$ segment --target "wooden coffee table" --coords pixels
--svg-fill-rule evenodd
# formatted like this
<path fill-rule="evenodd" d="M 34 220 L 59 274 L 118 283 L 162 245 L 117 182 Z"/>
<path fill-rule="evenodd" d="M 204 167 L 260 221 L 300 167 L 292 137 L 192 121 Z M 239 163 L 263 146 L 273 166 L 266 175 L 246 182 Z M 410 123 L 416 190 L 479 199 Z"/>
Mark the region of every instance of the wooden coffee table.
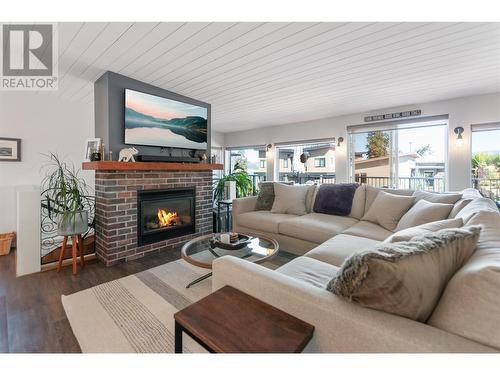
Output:
<path fill-rule="evenodd" d="M 226 286 L 182 310 L 174 314 L 175 324 L 175 353 L 182 353 L 182 337 L 183 331 L 208 351 L 214 353 L 297 353 L 303 350 L 312 337 L 314 330 L 313 326 L 289 314 L 229 286 Z"/>

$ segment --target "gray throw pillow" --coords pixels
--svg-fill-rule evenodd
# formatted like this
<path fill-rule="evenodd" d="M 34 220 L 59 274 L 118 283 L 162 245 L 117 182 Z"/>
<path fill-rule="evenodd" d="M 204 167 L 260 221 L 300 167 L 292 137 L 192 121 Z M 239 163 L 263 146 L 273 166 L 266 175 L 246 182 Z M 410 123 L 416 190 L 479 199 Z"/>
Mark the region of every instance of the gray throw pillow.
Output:
<path fill-rule="evenodd" d="M 274 187 L 274 182 L 260 182 L 259 185 L 259 192 L 257 197 L 256 206 L 255 210 L 271 210 L 275 198 Z"/>
<path fill-rule="evenodd" d="M 413 194 L 415 198 L 415 203 L 423 199 L 429 202 L 436 203 L 454 204 L 462 198 L 462 193 L 438 193 L 420 190 L 416 190 Z"/>
<path fill-rule="evenodd" d="M 387 193 L 383 191 L 379 191 L 376 197 L 370 207 L 361 220 L 369 221 L 378 224 L 388 230 L 393 231 L 401 218 L 413 204 L 415 198 L 411 196 L 404 196 Z"/>
<path fill-rule="evenodd" d="M 271 210 L 272 213 L 276 213 L 300 215 L 304 215 L 307 213 L 306 206 L 306 199 L 310 186 L 304 185 L 294 185 L 290 186 L 275 182 L 274 185 L 275 198 Z"/>
<path fill-rule="evenodd" d="M 443 229 L 452 228 L 458 228 L 463 226 L 463 220 L 460 218 L 453 219 L 449 219 L 437 221 L 432 222 L 409 228 L 396 232 L 392 235 L 384 240 L 383 242 L 388 243 L 407 241 L 411 240 L 414 237 L 418 236 L 432 232 L 436 232 Z"/>
<path fill-rule="evenodd" d="M 394 243 L 382 243 L 369 250 L 356 253 L 346 259 L 335 276 L 327 285 L 327 289 L 335 294 L 348 300 L 356 302 L 363 306 L 405 317 L 422 322 L 426 322 L 438 302 L 444 288 L 455 272 L 463 266 L 474 252 L 481 228 L 480 226 L 470 226 L 462 228 L 448 229 L 415 237 L 411 241 Z"/>
<path fill-rule="evenodd" d="M 462 199 L 458 201 L 455 203 L 453 208 L 450 213 L 448 218 L 455 218 L 459 212 L 469 204 L 474 199 L 470 198 L 462 198 Z"/>
<path fill-rule="evenodd" d="M 422 199 L 415 203 L 401 218 L 395 230 L 396 231 L 404 230 L 405 229 L 427 223 L 447 219 L 453 207 L 453 204 L 433 203 Z"/>

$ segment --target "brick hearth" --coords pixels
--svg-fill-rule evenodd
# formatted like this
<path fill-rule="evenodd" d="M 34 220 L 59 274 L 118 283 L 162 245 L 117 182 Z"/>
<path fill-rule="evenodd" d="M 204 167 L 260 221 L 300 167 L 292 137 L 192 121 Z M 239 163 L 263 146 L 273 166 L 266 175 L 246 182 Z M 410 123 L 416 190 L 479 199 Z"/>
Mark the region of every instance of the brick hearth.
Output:
<path fill-rule="evenodd" d="M 212 171 L 161 171 L 153 170 L 149 171 L 141 170 L 132 171 L 128 170 L 100 170 L 96 168 L 95 182 L 96 204 L 95 216 L 96 250 L 97 257 L 109 266 L 123 260 L 127 261 L 138 258 L 150 253 L 173 249 L 179 247 L 188 240 L 203 234 L 212 233 Z M 196 233 L 141 246 L 137 246 L 137 190 L 174 188 L 175 187 L 192 187 L 196 187 Z"/>

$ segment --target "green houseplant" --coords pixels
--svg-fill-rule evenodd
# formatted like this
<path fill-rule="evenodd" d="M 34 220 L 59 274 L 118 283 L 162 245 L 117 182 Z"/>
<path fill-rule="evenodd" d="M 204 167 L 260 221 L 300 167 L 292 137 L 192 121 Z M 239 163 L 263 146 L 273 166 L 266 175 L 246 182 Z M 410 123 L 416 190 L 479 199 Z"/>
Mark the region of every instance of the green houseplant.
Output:
<path fill-rule="evenodd" d="M 46 197 L 49 204 L 49 211 L 53 216 L 57 218 L 58 234 L 62 236 L 68 236 L 85 233 L 88 229 L 88 212 L 84 210 L 84 207 L 89 204 L 88 186 L 82 178 L 78 176 L 78 172 L 73 165 L 63 161 L 55 154 L 51 153 L 47 155 L 49 162 L 45 167 L 47 171 L 42 183 L 43 188 L 42 195 Z"/>
<path fill-rule="evenodd" d="M 234 181 L 236 184 L 236 191 L 237 197 L 245 197 L 251 194 L 252 192 L 253 185 L 252 181 L 249 177 L 247 172 L 245 163 L 239 161 L 235 165 L 232 172 L 223 176 L 219 178 L 215 179 L 214 190 L 214 200 L 221 200 L 224 198 L 225 184 L 228 181 Z"/>

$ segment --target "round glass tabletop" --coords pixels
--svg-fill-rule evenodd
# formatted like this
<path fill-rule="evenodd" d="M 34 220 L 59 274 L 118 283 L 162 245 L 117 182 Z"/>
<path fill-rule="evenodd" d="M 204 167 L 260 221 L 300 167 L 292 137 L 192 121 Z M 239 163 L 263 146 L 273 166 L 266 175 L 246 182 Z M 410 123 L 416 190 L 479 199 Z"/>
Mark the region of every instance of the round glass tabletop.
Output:
<path fill-rule="evenodd" d="M 199 267 L 211 269 L 213 260 L 226 255 L 230 255 L 256 263 L 261 263 L 266 261 L 273 257 L 278 253 L 279 247 L 277 241 L 271 238 L 251 233 L 240 233 L 251 237 L 246 246 L 240 249 L 230 250 L 224 249 L 217 247 L 212 247 L 210 241 L 214 236 L 214 234 L 205 235 L 194 239 L 188 242 L 182 247 L 181 254 L 183 259 L 192 264 Z"/>

